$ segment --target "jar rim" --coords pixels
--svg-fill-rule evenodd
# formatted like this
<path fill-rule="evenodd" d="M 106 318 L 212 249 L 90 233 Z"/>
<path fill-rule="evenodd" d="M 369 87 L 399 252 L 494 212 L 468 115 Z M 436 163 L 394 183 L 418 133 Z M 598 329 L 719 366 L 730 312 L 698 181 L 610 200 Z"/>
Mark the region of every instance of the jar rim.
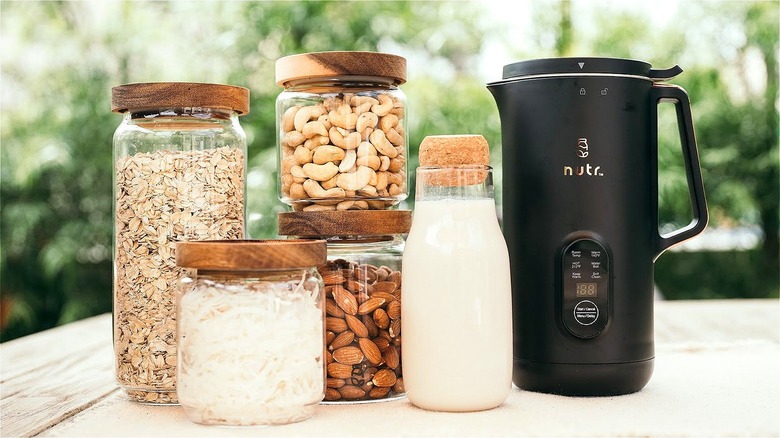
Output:
<path fill-rule="evenodd" d="M 222 84 L 191 82 L 147 82 L 145 83 L 130 83 L 116 86 L 111 89 L 112 93 L 111 103 L 113 112 L 119 113 L 139 111 L 170 107 L 226 109 L 242 115 L 248 114 L 250 110 L 249 101 L 249 89 L 244 87 Z"/>
<path fill-rule="evenodd" d="M 176 243 L 176 266 L 202 270 L 225 271 L 246 271 L 270 269 L 302 268 L 320 266 L 327 261 L 327 245 L 325 240 L 297 239 L 272 239 L 270 240 L 221 240 L 185 241 Z"/>

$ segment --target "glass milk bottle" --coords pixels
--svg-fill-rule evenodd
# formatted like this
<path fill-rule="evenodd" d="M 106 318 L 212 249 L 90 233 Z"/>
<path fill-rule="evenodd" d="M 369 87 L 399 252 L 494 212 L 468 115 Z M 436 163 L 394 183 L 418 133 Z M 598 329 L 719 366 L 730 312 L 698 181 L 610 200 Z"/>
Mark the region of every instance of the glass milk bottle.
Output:
<path fill-rule="evenodd" d="M 404 289 L 402 316 L 404 379 L 408 399 L 419 408 L 440 411 L 475 411 L 493 408 L 502 404 L 511 391 L 512 347 L 510 267 L 507 248 L 496 215 L 488 146 L 483 136 L 430 136 L 425 138 L 420 147 L 412 225 L 406 244 L 402 264 L 402 282 Z"/>

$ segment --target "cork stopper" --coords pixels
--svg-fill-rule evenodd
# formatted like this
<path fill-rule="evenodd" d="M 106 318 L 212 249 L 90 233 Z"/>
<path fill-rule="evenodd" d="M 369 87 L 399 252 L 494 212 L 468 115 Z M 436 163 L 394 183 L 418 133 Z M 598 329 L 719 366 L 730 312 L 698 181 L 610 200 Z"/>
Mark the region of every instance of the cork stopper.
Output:
<path fill-rule="evenodd" d="M 277 60 L 275 66 L 276 85 L 285 86 L 292 82 L 303 80 L 322 79 L 337 77 L 381 77 L 388 78 L 396 86 L 406 82 L 406 59 L 400 56 L 385 53 L 361 51 L 325 51 L 290 55 Z"/>
<path fill-rule="evenodd" d="M 149 83 L 135 83 L 116 86 L 112 88 L 112 112 L 123 113 L 129 111 L 139 111 L 172 107 L 191 108 L 195 107 L 230 110 L 242 115 L 249 113 L 249 89 L 242 87 L 220 84 L 181 82 L 153 82 Z"/>
<path fill-rule="evenodd" d="M 439 186 L 461 186 L 479 184 L 485 181 L 490 160 L 489 146 L 485 138 L 481 135 L 439 135 L 425 137 L 419 147 L 419 162 L 422 169 L 418 168 L 418 178 L 422 177 L 427 184 Z"/>

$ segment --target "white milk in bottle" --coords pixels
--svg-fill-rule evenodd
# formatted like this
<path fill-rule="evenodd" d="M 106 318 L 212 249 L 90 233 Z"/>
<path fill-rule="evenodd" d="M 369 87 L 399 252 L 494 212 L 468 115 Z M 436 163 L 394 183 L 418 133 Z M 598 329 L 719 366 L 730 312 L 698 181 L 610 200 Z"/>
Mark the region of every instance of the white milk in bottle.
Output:
<path fill-rule="evenodd" d="M 420 167 L 417 171 L 417 190 L 411 229 L 406 242 L 403 263 L 404 304 L 402 309 L 403 359 L 404 382 L 409 400 L 419 408 L 442 411 L 473 411 L 493 408 L 504 402 L 511 389 L 512 358 L 511 289 L 508 251 L 498 223 L 492 191 L 491 170 L 487 165 L 487 142 L 480 136 L 438 136 L 426 138 L 420 148 Z M 437 161 L 443 154 L 447 158 Z"/>

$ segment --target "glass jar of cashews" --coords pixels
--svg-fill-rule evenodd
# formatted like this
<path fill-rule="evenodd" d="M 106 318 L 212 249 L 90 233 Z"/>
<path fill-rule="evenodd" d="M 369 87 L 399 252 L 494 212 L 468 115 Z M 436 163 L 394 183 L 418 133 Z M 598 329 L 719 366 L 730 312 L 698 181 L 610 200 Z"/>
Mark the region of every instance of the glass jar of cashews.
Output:
<path fill-rule="evenodd" d="M 294 211 L 373 210 L 395 209 L 407 196 L 407 168 L 406 97 L 398 87 L 406 81 L 406 59 L 387 53 L 331 51 L 300 54 L 283 57 L 276 61 L 276 84 L 285 87 L 276 100 L 279 177 L 279 198 Z"/>

